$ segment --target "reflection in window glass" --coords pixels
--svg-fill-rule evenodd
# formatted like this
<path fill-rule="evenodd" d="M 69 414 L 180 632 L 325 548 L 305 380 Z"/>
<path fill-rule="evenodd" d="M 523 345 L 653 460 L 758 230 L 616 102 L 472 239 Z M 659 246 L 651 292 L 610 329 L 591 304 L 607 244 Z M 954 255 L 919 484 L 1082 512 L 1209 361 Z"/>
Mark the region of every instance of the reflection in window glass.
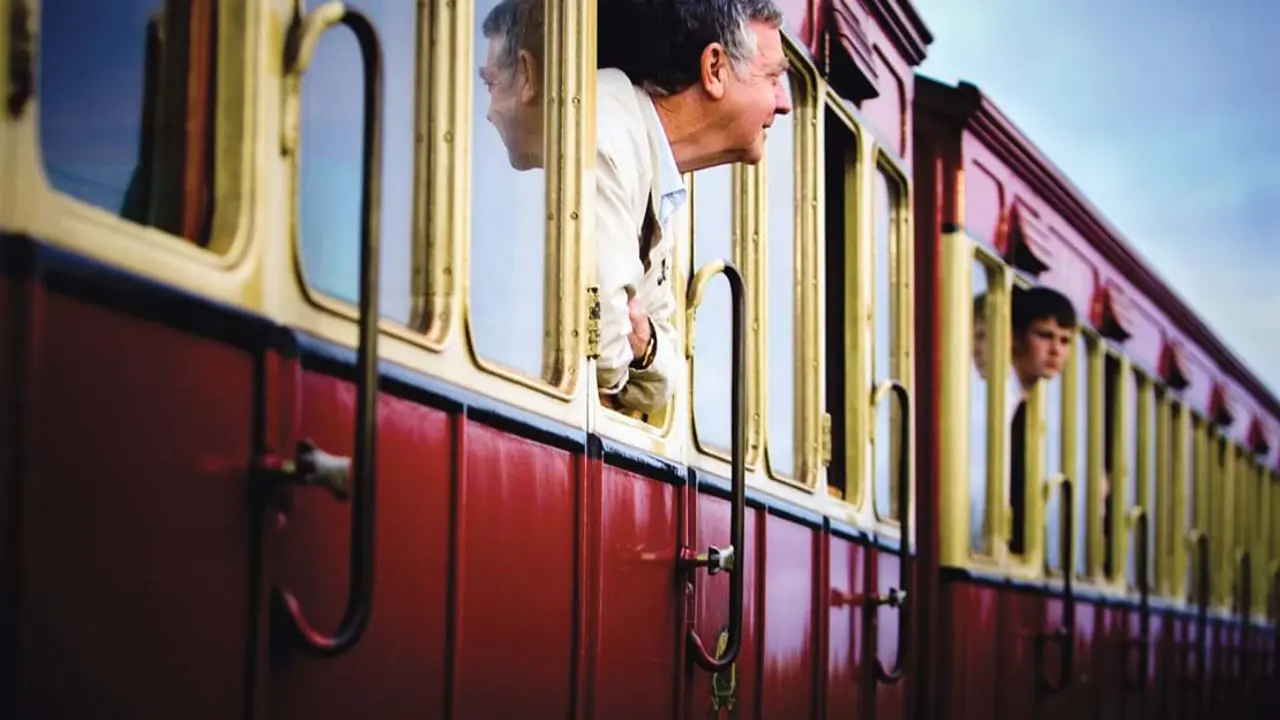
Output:
<path fill-rule="evenodd" d="M 1072 477 L 1075 505 L 1074 520 L 1076 528 L 1075 560 L 1077 571 L 1083 575 L 1087 570 L 1086 546 L 1088 534 L 1082 530 L 1087 527 L 1090 428 L 1089 389 L 1092 378 L 1089 357 L 1089 340 L 1082 334 L 1077 334 L 1074 358 L 1076 369 L 1076 434 L 1076 475 Z"/>
<path fill-rule="evenodd" d="M 477 0 L 473 33 L 474 65 L 478 70 L 472 101 L 470 244 L 470 326 L 477 353 L 531 377 L 543 376 L 544 342 L 554 329 L 546 325 L 544 314 L 547 244 L 546 240 L 544 102 L 545 98 L 543 3 Z"/>
<path fill-rule="evenodd" d="M 732 307 L 728 281 L 716 276 L 705 291 L 696 315 L 693 374 L 695 431 L 700 444 L 727 452 L 731 450 L 731 373 L 726 371 L 732 364 Z M 733 227 L 732 166 L 720 166 L 695 173 L 693 182 L 694 270 L 713 260 L 732 260 Z"/>
<path fill-rule="evenodd" d="M 767 195 L 767 223 L 765 243 L 767 248 L 767 343 L 768 351 L 767 434 L 769 464 L 775 472 L 785 476 L 795 476 L 795 369 L 796 324 L 795 221 L 796 213 L 794 133 L 794 118 L 789 114 L 777 116 L 766 141 Z"/>
<path fill-rule="evenodd" d="M 994 309 L 986 296 L 989 286 L 987 270 L 981 262 L 975 260 L 972 271 L 973 305 L 973 361 L 970 373 L 969 394 L 970 460 L 969 469 L 970 547 L 978 554 L 989 555 L 991 551 L 987 538 L 988 428 L 988 358 L 993 356 L 989 343 L 990 318 Z"/>
<path fill-rule="evenodd" d="M 1045 404 L 1046 437 L 1045 470 L 1047 478 L 1064 473 L 1062 449 L 1063 406 L 1063 382 L 1061 374 L 1050 380 L 1042 381 Z M 1055 490 L 1050 496 L 1045 508 L 1046 532 L 1046 561 L 1051 569 L 1061 569 L 1063 560 L 1061 556 L 1063 533 L 1061 502 L 1061 490 Z"/>
<path fill-rule="evenodd" d="M 339 26 L 321 36 L 312 64 L 303 78 L 299 173 L 300 230 L 302 263 L 308 283 L 329 296 L 354 304 L 358 303 L 361 211 L 361 186 L 363 115 L 363 65 L 358 44 L 348 29 Z M 382 140 L 380 314 L 403 324 L 410 320 L 411 300 L 414 189 L 416 53 L 416 6 L 390 0 L 359 0 L 349 4 L 367 13 L 379 30 L 384 56 L 384 83 Z M 308 0 L 310 10 L 321 3 Z"/>
<path fill-rule="evenodd" d="M 45 0 L 41 6 L 39 79 L 38 83 L 40 148 L 49 183 L 60 192 L 128 219 L 203 243 L 207 238 L 213 205 L 214 72 L 216 3 L 175 0 L 117 0 L 108 3 L 71 0 Z"/>
<path fill-rule="evenodd" d="M 894 268 L 897 261 L 896 236 L 894 230 L 896 199 L 895 185 L 880 169 L 875 172 L 873 213 L 875 228 L 873 251 L 874 301 L 873 375 L 876 385 L 898 376 L 893 360 L 898 351 L 894 323 L 899 309 L 895 301 Z M 875 412 L 875 432 L 873 440 L 875 507 L 879 518 L 898 518 L 898 494 L 894 484 L 898 473 L 897 463 L 901 455 L 898 447 L 901 417 L 900 404 L 892 394 L 884 394 Z"/>

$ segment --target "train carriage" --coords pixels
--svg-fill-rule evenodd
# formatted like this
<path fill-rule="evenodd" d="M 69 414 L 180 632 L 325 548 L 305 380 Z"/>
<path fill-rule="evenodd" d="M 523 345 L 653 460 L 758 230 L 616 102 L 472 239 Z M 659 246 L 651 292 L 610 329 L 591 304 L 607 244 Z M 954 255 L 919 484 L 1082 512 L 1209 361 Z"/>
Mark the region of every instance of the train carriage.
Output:
<path fill-rule="evenodd" d="M 619 412 L 598 402 L 593 215 L 597 4 L 589 0 L 547 2 L 543 32 L 544 166 L 517 172 L 492 121 L 484 78 L 492 1 L 0 0 L 0 71 L 7 99 L 0 126 L 0 630 L 2 717 L 720 717 L 1263 716 L 1277 707 L 1274 579 L 1280 566 L 1280 403 L 1131 251 L 1103 218 L 979 91 L 914 76 L 932 36 L 906 0 L 787 0 L 782 6 L 793 113 L 776 118 L 762 163 L 690 173 L 670 269 L 687 366 L 669 406 L 647 415 Z M 1004 387 L 973 380 L 972 295 L 985 287 L 989 327 L 1006 327 L 1012 288 L 1042 284 L 1068 293 L 1084 320 L 1067 372 L 1031 396 L 1022 553 L 1011 553 Z M 1008 374 L 1007 333 L 987 336 L 995 372 Z"/>

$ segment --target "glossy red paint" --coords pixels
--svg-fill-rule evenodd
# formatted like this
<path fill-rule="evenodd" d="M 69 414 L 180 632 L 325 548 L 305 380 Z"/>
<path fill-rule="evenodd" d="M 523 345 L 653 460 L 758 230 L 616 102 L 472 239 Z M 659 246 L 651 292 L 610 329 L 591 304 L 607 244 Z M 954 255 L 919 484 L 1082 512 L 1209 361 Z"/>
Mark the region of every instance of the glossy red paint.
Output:
<path fill-rule="evenodd" d="M 827 629 L 826 717 L 830 719 L 855 717 L 862 713 L 863 698 L 867 691 L 867 679 L 865 625 L 868 565 L 867 548 L 863 545 L 828 535 L 828 585 L 826 589 Z"/>
<path fill-rule="evenodd" d="M 816 638 L 817 624 L 815 612 L 817 558 L 821 533 L 789 519 L 770 514 L 764 516 L 765 529 L 758 576 L 762 578 L 763 612 L 761 617 L 763 642 L 761 650 L 762 718 L 805 718 L 814 716 L 816 695 Z"/>
<path fill-rule="evenodd" d="M 250 613 L 250 518 L 244 480 L 253 452 L 254 360 L 249 353 L 34 285 L 27 310 L 26 391 L 32 402 L 23 409 L 22 476 L 4 478 L 6 496 L 20 488 L 19 528 L 8 549 L 17 552 L 18 717 L 228 718 L 240 716 Z"/>
<path fill-rule="evenodd" d="M 272 628 L 273 653 L 260 659 L 270 670 L 269 705 L 272 717 L 339 718 L 361 716 L 396 717 L 436 715 L 445 711 L 450 559 L 453 490 L 459 468 L 478 469 L 455 454 L 462 420 L 457 416 L 384 394 L 379 400 L 377 454 L 377 508 L 373 615 L 365 637 L 351 653 L 333 659 L 314 659 L 291 649 L 278 621 Z M 269 523 L 267 552 L 272 561 L 271 586 L 284 586 L 297 596 L 309 620 L 320 629 L 337 627 L 347 600 L 350 506 L 317 488 L 291 489 L 292 506 L 283 529 Z M 328 452 L 348 456 L 353 452 L 355 389 L 351 382 L 308 371 L 300 377 L 295 439 L 308 438 Z M 498 599 L 497 578 L 512 576 L 505 571 L 482 579 L 477 590 Z M 520 546 L 505 538 L 494 538 L 494 550 L 501 555 Z M 474 602 L 468 609 L 484 613 L 484 605 Z M 507 613 L 511 621 L 529 617 Z M 521 645 L 507 648 L 518 655 Z"/>
<path fill-rule="evenodd" d="M 686 641 L 681 631 L 684 580 L 673 572 L 679 535 L 678 523 L 681 494 L 676 485 L 592 461 L 596 477 L 601 477 L 591 492 L 599 494 L 598 512 L 589 513 L 595 538 L 590 551 L 598 568 L 596 600 L 588 605 L 589 627 L 594 627 L 589 639 L 595 661 L 590 667 L 592 692 L 589 717 L 670 717 L 678 710 L 676 688 Z M 714 636 L 706 632 L 706 636 L 714 649 Z"/>

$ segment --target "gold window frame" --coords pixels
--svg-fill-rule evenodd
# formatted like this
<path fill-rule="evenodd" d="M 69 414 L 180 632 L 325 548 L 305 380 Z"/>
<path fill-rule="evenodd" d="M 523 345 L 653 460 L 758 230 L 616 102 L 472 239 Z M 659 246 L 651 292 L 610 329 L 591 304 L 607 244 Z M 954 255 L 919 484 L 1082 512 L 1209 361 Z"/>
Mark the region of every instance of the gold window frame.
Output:
<path fill-rule="evenodd" d="M 583 270 L 590 255 L 584 248 L 584 217 L 591 211 L 589 193 L 584 192 L 584 178 L 594 166 L 594 81 L 594 32 L 574 32 L 574 28 L 595 28 L 594 2 L 546 3 L 545 36 L 546 133 L 548 139 L 546 177 L 546 259 L 543 308 L 553 329 L 543 349 L 543 378 L 532 377 L 478 355 L 470 323 L 470 139 L 475 119 L 471 114 L 476 72 L 474 53 L 475 2 L 436 1 L 419 7 L 417 23 L 418 93 L 415 104 L 414 210 L 412 248 L 413 317 L 408 325 L 381 318 L 380 333 L 401 343 L 458 359 L 453 349 L 459 336 L 469 365 L 503 382 L 479 381 L 489 393 L 511 383 L 563 402 L 575 398 L 584 347 L 587 296 Z M 330 316 L 357 321 L 357 307 L 326 295 L 307 283 L 301 267 L 301 241 L 295 189 L 290 222 L 296 274 L 308 303 Z M 289 166 L 297 177 L 297 153 Z M 455 368 L 450 374 L 466 376 L 465 368 Z"/>
<path fill-rule="evenodd" d="M 255 104 L 261 88 L 257 74 L 263 14 L 257 4 L 241 0 L 218 1 L 214 43 L 215 80 L 211 96 L 213 140 L 210 163 L 214 183 L 208 241 L 202 246 L 187 238 L 123 218 L 119 214 L 65 194 L 54 188 L 45 168 L 39 128 L 41 97 L 38 81 L 21 117 L 6 116 L 1 153 L 8 172 L 4 181 L 5 221 L 13 227 L 24 227 L 49 242 L 145 276 L 173 284 L 239 307 L 258 310 L 264 304 L 249 277 L 231 272 L 247 263 L 252 247 L 253 137 Z M 29 25 L 40 39 L 42 0 L 26 0 L 32 12 Z"/>
<path fill-rule="evenodd" d="M 819 117 L 823 108 L 820 76 L 791 38 L 783 34 L 783 48 L 791 64 L 792 100 L 794 119 L 794 161 L 793 178 L 795 216 L 793 242 L 795 323 L 793 330 L 795 372 L 791 394 L 793 404 L 794 466 L 792 475 L 775 471 L 770 457 L 768 413 L 768 340 L 770 327 L 768 313 L 768 242 L 763 236 L 768 226 L 768 153 L 759 165 L 743 169 L 746 182 L 754 187 L 751 210 L 747 218 L 747 233 L 756 249 L 751 280 L 758 289 L 748 300 L 760 330 L 752 346 L 757 358 L 755 379 L 757 404 L 751 412 L 760 418 L 763 463 L 768 479 L 809 492 L 816 490 L 821 472 L 820 321 L 819 236 L 818 198 L 819 190 L 818 150 L 821 146 Z"/>
<path fill-rule="evenodd" d="M 870 511 L 869 519 L 891 535 L 899 532 L 901 515 L 897 518 L 882 514 L 876 500 L 875 478 L 878 470 L 875 466 L 877 420 L 881 402 L 895 402 L 891 393 L 881 391 L 881 383 L 891 379 L 902 383 L 914 400 L 914 308 L 912 303 L 914 270 L 914 240 L 911 230 L 911 188 L 908 173 L 901 168 L 896 157 L 875 143 L 868 132 L 860 136 L 867 145 L 861 148 L 860 156 L 875 159 L 866 165 L 868 172 L 860 186 L 867 189 L 863 197 L 867 230 L 866 241 L 855 250 L 856 274 L 860 289 L 856 317 L 859 330 L 854 353 L 859 382 L 848 384 L 853 393 L 864 393 L 866 408 L 856 416 L 859 438 L 854 450 L 867 455 L 849 464 L 860 471 L 869 467 L 864 499 Z M 876 324 L 882 310 L 876 306 L 876 284 L 878 238 L 875 237 L 878 207 L 875 197 L 876 174 L 883 175 L 889 194 L 890 211 L 889 264 L 889 289 L 890 369 L 883 377 L 875 366 L 877 333 Z M 914 494 L 914 458 L 910 452 L 911 442 L 905 452 L 896 447 L 901 430 L 894 422 L 890 430 L 891 457 L 907 462 L 912 475 L 912 498 Z M 897 498 L 896 469 L 891 465 L 891 503 Z M 908 437 L 914 437 L 914 413 L 910 413 L 912 426 L 907 428 Z M 899 513 L 913 513 L 913 501 Z"/>

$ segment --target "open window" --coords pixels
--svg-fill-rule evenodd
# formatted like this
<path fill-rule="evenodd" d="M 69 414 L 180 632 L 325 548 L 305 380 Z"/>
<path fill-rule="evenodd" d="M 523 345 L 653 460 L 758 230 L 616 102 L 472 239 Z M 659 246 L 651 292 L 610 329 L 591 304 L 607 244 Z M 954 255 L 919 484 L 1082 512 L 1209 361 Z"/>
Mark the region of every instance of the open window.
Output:
<path fill-rule="evenodd" d="M 858 454 L 846 450 L 858 446 L 857 423 L 853 419 L 861 399 L 854 362 L 858 349 L 858 336 L 849 329 L 856 326 L 857 288 L 857 266 L 854 261 L 858 251 L 860 212 L 858 175 L 859 171 L 859 139 L 851 121 L 829 104 L 826 112 L 825 135 L 825 227 L 823 249 L 825 256 L 825 399 L 826 415 L 831 418 L 830 436 L 835 447 L 827 471 L 828 494 L 852 504 L 858 504 L 862 496 L 863 473 L 856 471 Z"/>

